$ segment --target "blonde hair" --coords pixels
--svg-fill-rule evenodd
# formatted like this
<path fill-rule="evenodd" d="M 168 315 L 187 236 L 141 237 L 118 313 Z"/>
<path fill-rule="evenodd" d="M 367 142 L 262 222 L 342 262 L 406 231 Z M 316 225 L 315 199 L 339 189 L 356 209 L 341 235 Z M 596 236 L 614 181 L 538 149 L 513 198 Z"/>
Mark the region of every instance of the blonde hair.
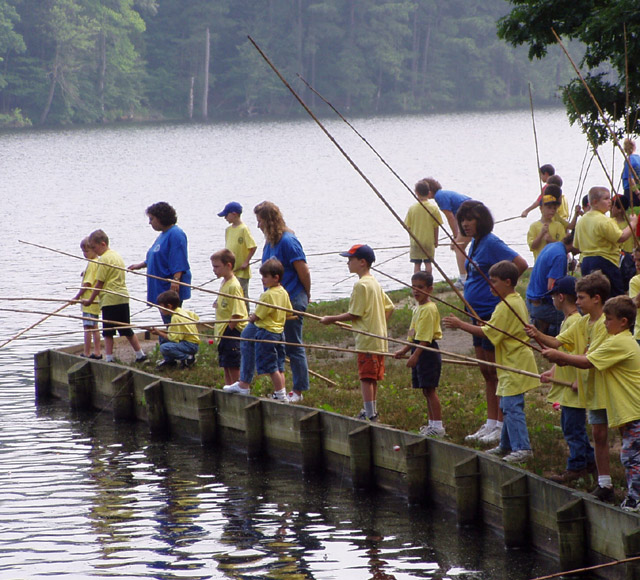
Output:
<path fill-rule="evenodd" d="M 625 138 L 623 142 L 623 148 L 626 154 L 629 155 L 633 154 L 636 149 L 636 147 L 635 143 L 632 139 L 628 138 Z"/>

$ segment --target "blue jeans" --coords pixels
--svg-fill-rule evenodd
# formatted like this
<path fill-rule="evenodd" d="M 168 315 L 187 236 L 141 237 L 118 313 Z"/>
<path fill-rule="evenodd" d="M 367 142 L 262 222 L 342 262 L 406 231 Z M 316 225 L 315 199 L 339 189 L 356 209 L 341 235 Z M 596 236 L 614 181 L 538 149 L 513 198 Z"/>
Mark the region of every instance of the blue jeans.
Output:
<path fill-rule="evenodd" d="M 282 344 L 275 344 L 271 342 L 255 342 L 255 360 L 256 370 L 258 374 L 270 374 L 279 371 L 284 372 L 285 354 L 285 346 Z M 283 341 L 283 333 L 277 334 L 273 333 L 259 327 L 256 332 L 256 339 L 270 341 Z"/>
<path fill-rule="evenodd" d="M 620 268 L 608 260 L 600 256 L 590 256 L 583 258 L 581 265 L 581 274 L 585 276 L 599 269 L 610 281 L 611 287 L 610 298 L 624 293 L 624 285 Z"/>
<path fill-rule="evenodd" d="M 161 311 L 161 317 L 163 321 L 165 324 L 169 324 L 171 321 L 172 314 Z M 158 336 L 158 341 L 160 345 L 170 341 L 166 338 L 161 336 Z"/>
<path fill-rule="evenodd" d="M 526 303 L 529 313 L 533 321 L 539 320 L 548 323 L 549 326 L 545 334 L 555 337 L 558 334 L 564 317 L 562 312 L 555 309 L 555 308 L 551 302 L 544 299 L 540 300 L 536 300 L 537 304 L 535 304 L 527 297 Z"/>
<path fill-rule="evenodd" d="M 188 356 L 193 356 L 198 352 L 199 346 L 198 344 L 186 341 L 175 342 L 167 341 L 160 344 L 160 350 L 165 360 L 173 361 L 178 360 L 178 361 L 185 360 Z"/>
<path fill-rule="evenodd" d="M 308 368 L 305 347 L 285 345 L 286 356 L 289 357 L 292 376 L 293 390 L 300 392 L 305 391 L 309 389 L 309 379 Z M 284 327 L 285 342 L 301 344 L 303 341 L 302 333 L 303 329 L 303 321 L 302 316 L 297 316 L 293 319 L 287 320 Z M 303 290 L 294 297 L 290 297 L 293 309 L 299 311 L 306 311 L 308 304 L 308 296 Z"/>
<path fill-rule="evenodd" d="M 587 464 L 595 463 L 594 451 L 590 443 L 586 430 L 586 409 L 561 406 L 561 425 L 564 437 L 569 449 L 569 454 L 566 470 L 578 471 L 586 468 Z"/>
<path fill-rule="evenodd" d="M 255 343 L 248 340 L 240 342 L 241 361 L 240 368 L 240 381 L 249 384 L 252 382 L 255 374 Z M 258 328 L 253 323 L 249 323 L 244 329 L 241 334 L 241 338 L 251 339 L 255 339 Z"/>
<path fill-rule="evenodd" d="M 512 451 L 529 450 L 531 449 L 524 410 L 524 394 L 519 395 L 505 396 L 500 397 L 500 407 L 504 415 L 504 422 L 501 434 L 500 447 L 506 451 Z"/>
<path fill-rule="evenodd" d="M 621 461 L 625 469 L 628 491 L 628 496 L 638 501 L 640 500 L 640 419 L 626 424 L 621 430 L 622 440 L 622 446 L 620 454 Z"/>

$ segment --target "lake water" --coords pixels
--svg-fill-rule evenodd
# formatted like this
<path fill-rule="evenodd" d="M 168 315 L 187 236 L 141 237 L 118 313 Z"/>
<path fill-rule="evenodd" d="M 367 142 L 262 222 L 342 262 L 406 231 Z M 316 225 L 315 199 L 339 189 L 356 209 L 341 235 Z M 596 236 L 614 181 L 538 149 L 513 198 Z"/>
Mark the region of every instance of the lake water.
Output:
<path fill-rule="evenodd" d="M 114 426 L 109 415 L 73 416 L 63 404 L 34 405 L 32 354 L 42 349 L 80 342 L 81 334 L 58 334 L 79 328 L 79 321 L 54 317 L 0 351 L 0 578 L 86 577 L 137 578 L 528 578 L 554 570 L 553 562 L 504 551 L 501 539 L 491 532 L 457 531 L 451 513 L 409 510 L 400 498 L 360 498 L 345 481 L 304 481 L 297 469 L 281 466 L 268 471 L 228 452 L 206 454 L 195 444 L 150 442 L 144 426 Z M 3 226 L 0 230 L 0 308 L 53 311 L 60 302 L 7 302 L 6 297 L 67 299 L 75 295 L 83 262 L 18 242 L 22 240 L 80 255 L 79 240 L 95 228 L 103 228 L 127 264 L 140 261 L 155 238 L 143 210 L 160 199 L 173 204 L 189 240 L 194 285 L 212 279 L 208 255 L 223 246 L 226 222 L 216 215 L 229 200 L 240 201 L 260 248 L 264 240 L 255 227 L 252 206 L 266 199 L 276 202 L 308 252 L 315 300 L 348 296 L 352 285 L 344 259 L 332 254 L 364 241 L 377 249 L 408 245 L 408 235 L 312 121 L 231 124 L 125 126 L 90 129 L 4 133 L 0 137 L 3 178 L 0 186 Z M 538 194 L 536 156 L 529 112 L 368 119 L 354 124 L 409 185 L 430 174 L 450 188 L 486 202 L 498 220 L 518 215 Z M 569 127 L 561 111 L 542 111 L 536 117 L 541 163 L 552 162 L 565 180 L 564 193 L 573 200 L 585 154 L 585 142 L 577 129 Z M 343 122 L 326 122 L 327 127 L 402 217 L 413 199 Z M 495 232 L 529 259 L 525 243 L 527 225 L 537 219 L 533 211 L 529 218 L 497 224 Z M 412 270 L 402 248 L 377 251 L 381 269 L 406 281 Z M 0 344 L 42 315 L 0 311 Z M 190 305 L 203 317 L 210 316 L 214 295 L 196 291 Z M 133 275 L 127 279 L 132 298 L 145 299 L 145 278 Z M 455 262 L 445 243 L 435 258 L 454 277 Z M 157 321 L 157 314 L 133 301 L 134 321 Z M 593 164 L 586 186 L 607 183 L 600 168 Z M 255 298 L 260 290 L 255 277 L 251 289 Z M 399 285 L 384 279 L 385 289 Z"/>

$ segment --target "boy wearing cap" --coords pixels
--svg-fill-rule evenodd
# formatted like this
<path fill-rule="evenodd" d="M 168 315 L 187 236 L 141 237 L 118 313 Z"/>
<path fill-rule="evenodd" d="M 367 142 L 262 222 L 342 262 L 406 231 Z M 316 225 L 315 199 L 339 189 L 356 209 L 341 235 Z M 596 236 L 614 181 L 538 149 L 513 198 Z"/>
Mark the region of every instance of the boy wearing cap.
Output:
<path fill-rule="evenodd" d="M 387 342 L 384 338 L 387 334 L 387 321 L 393 312 L 395 306 L 369 271 L 376 255 L 368 245 L 354 245 L 346 252 L 339 253 L 348 259 L 348 270 L 358 275 L 359 279 L 354 286 L 350 299 L 348 312 L 342 314 L 322 317 L 320 322 L 326 325 L 337 322 L 351 322 L 354 329 L 377 335 L 372 336 L 356 333 L 355 340 L 356 350 L 368 352 L 358 352 L 358 370 L 364 406 L 357 418 L 374 422 L 378 420 L 377 405 L 377 383 L 384 378 L 384 353 L 388 352 Z"/>
<path fill-rule="evenodd" d="M 414 273 L 419 272 L 424 261 L 426 273 L 432 273 L 431 259 L 433 259 L 438 242 L 438 228 L 444 221 L 436 203 L 430 199 L 430 185 L 423 180 L 416 184 L 415 191 L 419 201 L 410 207 L 405 218 L 405 224 L 416 238 L 410 237 L 410 260 L 414 265 Z M 420 242 L 419 246 L 416 240 Z"/>
<path fill-rule="evenodd" d="M 550 403 L 559 403 L 561 407 L 561 426 L 565 440 L 569 449 L 569 455 L 565 471 L 557 475 L 552 475 L 549 479 L 558 483 L 568 483 L 587 476 L 589 470 L 595 466 L 595 457 L 586 430 L 586 403 L 584 389 L 578 389 L 578 373 L 582 372 L 569 366 L 559 366 L 553 365 L 551 369 L 541 374 L 541 382 L 546 383 L 552 378 L 577 384 L 575 390 L 552 382 L 547 398 Z M 553 306 L 564 314 L 564 319 L 560 328 L 561 333 L 568 331 L 574 324 L 578 323 L 581 318 L 576 305 L 576 279 L 571 276 L 565 276 L 556 280 L 550 292 L 553 298 Z M 559 350 L 572 354 L 584 354 L 577 350 L 576 346 L 562 345 Z"/>
<path fill-rule="evenodd" d="M 559 241 L 564 237 L 566 229 L 560 222 L 553 220 L 560 204 L 557 198 L 553 195 L 545 193 L 542 197 L 540 208 L 541 212 L 541 218 L 530 226 L 527 236 L 527 243 L 534 257 L 534 262 L 547 244 Z"/>
<path fill-rule="evenodd" d="M 236 202 L 229 202 L 221 212 L 217 214 L 220 217 L 224 217 L 230 225 L 225 231 L 225 247 L 233 252 L 236 259 L 236 264 L 234 269 L 234 273 L 242 288 L 245 297 L 248 298 L 249 281 L 251 277 L 250 262 L 257 249 L 257 245 L 247 225 L 241 220 L 241 216 L 243 209 L 240 203 Z"/>

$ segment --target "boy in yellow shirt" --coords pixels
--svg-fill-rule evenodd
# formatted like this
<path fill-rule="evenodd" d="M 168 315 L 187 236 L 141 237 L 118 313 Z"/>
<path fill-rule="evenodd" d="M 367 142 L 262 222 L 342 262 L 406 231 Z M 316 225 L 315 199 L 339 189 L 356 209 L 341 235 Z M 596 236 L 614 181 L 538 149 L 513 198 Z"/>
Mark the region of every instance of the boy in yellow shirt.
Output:
<path fill-rule="evenodd" d="M 257 249 L 257 245 L 247 225 L 241 219 L 243 208 L 238 202 L 228 202 L 225 207 L 217 216 L 222 217 L 231 225 L 225 229 L 225 247 L 233 252 L 235 259 L 234 273 L 240 284 L 244 293 L 244 296 L 248 298 L 249 281 L 251 277 L 250 262 Z"/>
<path fill-rule="evenodd" d="M 113 349 L 116 330 L 122 336 L 126 337 L 136 354 L 135 362 L 140 363 L 147 360 L 147 356 L 142 350 L 137 337 L 130 328 L 118 328 L 119 325 L 130 325 L 130 316 L 128 292 L 125 281 L 125 275 L 126 269 L 121 256 L 109 247 L 109 238 L 103 230 L 99 229 L 91 233 L 89 237 L 89 244 L 94 253 L 99 256 L 94 289 L 88 299 L 81 300 L 84 307 L 90 306 L 98 297 L 103 321 L 103 333 L 105 345 L 105 361 L 114 362 Z M 104 288 L 105 292 L 100 292 Z"/>
<path fill-rule="evenodd" d="M 438 244 L 438 233 L 439 227 L 443 222 L 442 216 L 436 202 L 430 199 L 430 186 L 422 181 L 416 184 L 415 191 L 419 201 L 410 207 L 404 220 L 407 227 L 420 242 L 426 253 L 419 247 L 414 238 L 410 236 L 410 260 L 414 265 L 414 273 L 419 272 L 423 262 L 427 273 L 432 273 L 431 261 L 434 257 L 436 248 Z"/>
<path fill-rule="evenodd" d="M 604 377 L 606 408 L 610 427 L 619 427 L 622 438 L 621 461 L 626 470 L 627 487 L 627 496 L 620 506 L 625 511 L 640 512 L 640 391 L 637 387 L 640 383 L 640 348 L 633 338 L 629 330 L 636 317 L 636 306 L 628 296 L 618 296 L 608 300 L 604 306 L 605 325 L 609 336 L 599 346 L 583 355 L 574 355 L 551 349 L 545 349 L 543 355 L 553 362 L 567 364 L 584 369 L 597 369 Z"/>
<path fill-rule="evenodd" d="M 477 326 L 463 321 L 453 315 L 448 316 L 442 321 L 447 328 L 458 328 L 477 336 L 486 336 L 495 346 L 496 362 L 501 365 L 524 370 L 537 374 L 537 368 L 532 350 L 514 337 L 526 342 L 527 337 L 520 321 L 529 317 L 523 298 L 515 291 L 519 275 L 518 269 L 513 262 L 503 260 L 492 266 L 489 271 L 489 279 L 492 285 L 491 292 L 501 297 L 502 301 L 496 306 L 488 325 Z M 502 456 L 503 460 L 510 463 L 524 462 L 533 456 L 529 438 L 524 410 L 524 393 L 537 387 L 539 382 L 536 378 L 523 376 L 501 369 L 497 369 L 498 385 L 496 393 L 500 398 L 500 407 L 503 412 L 504 418 L 499 446 L 487 451 L 493 455 Z M 505 303 L 509 304 L 513 311 Z"/>
<path fill-rule="evenodd" d="M 636 317 L 634 328 L 634 337 L 640 346 L 640 247 L 633 250 L 633 256 L 636 270 L 638 273 L 630 280 L 629 287 L 629 295 L 634 301 L 636 307 L 639 307 L 638 313 Z"/>
<path fill-rule="evenodd" d="M 582 355 L 590 353 L 608 337 L 604 321 L 603 306 L 609 295 L 611 286 L 608 279 L 601 273 L 595 272 L 580 279 L 576 283 L 577 305 L 583 313 L 582 319 L 554 338 L 543 334 L 529 324 L 526 328 L 527 334 L 549 348 L 557 349 L 563 346 L 568 351 Z M 598 485 L 591 494 L 601 501 L 611 501 L 614 495 L 610 473 L 607 418 L 605 388 L 602 375 L 592 368 L 587 372 L 578 372 L 578 394 L 583 397 L 588 411 L 588 421 L 591 426 L 595 450 L 595 457 L 598 474 Z"/>
<path fill-rule="evenodd" d="M 363 400 L 363 408 L 356 418 L 373 422 L 378 421 L 377 402 L 378 382 L 383 379 L 385 370 L 384 355 L 388 350 L 387 342 L 383 337 L 387 337 L 387 321 L 393 312 L 395 306 L 369 271 L 376 255 L 370 246 L 357 244 L 353 246 L 346 252 L 339 253 L 342 257 L 347 257 L 349 271 L 358 275 L 359 279 L 354 286 L 351 294 L 348 311 L 342 314 L 322 317 L 320 321 L 323 325 L 338 322 L 352 322 L 352 328 L 377 335 L 374 337 L 355 333 L 355 348 L 360 351 L 357 356 L 358 372 Z"/>
<path fill-rule="evenodd" d="M 100 307 L 98 303 L 94 303 L 89 306 L 82 306 L 82 310 L 84 335 L 84 345 L 83 356 L 92 359 L 102 359 L 100 337 L 98 323 L 100 315 Z M 87 262 L 87 266 L 82 275 L 82 287 L 74 298 L 74 300 L 80 300 L 87 297 L 88 299 L 95 284 L 97 269 L 97 261 Z M 81 242 L 80 246 L 84 256 L 88 260 L 96 260 L 98 257 L 91 248 L 88 237 L 85 237 Z M 93 343 L 93 352 L 91 352 L 92 348 Z"/>
<path fill-rule="evenodd" d="M 446 434 L 442 421 L 441 405 L 436 390 L 440 379 L 442 363 L 440 353 L 421 349 L 406 345 L 394 354 L 394 358 L 401 358 L 411 349 L 412 353 L 406 364 L 411 370 L 413 388 L 420 388 L 427 401 L 428 425 L 421 427 L 420 434 L 425 436 L 442 437 Z M 424 272 L 417 272 L 411 278 L 413 296 L 419 306 L 414 310 L 410 326 L 408 340 L 420 345 L 438 349 L 437 340 L 442 338 L 442 331 L 440 325 L 440 317 L 437 307 L 429 298 L 433 290 L 433 276 Z"/>
<path fill-rule="evenodd" d="M 164 338 L 165 342 L 160 343 L 160 351 L 164 358 L 156 364 L 156 369 L 171 367 L 180 364 L 181 368 L 187 368 L 196 363 L 195 356 L 199 349 L 199 335 L 196 321 L 200 319 L 194 312 L 182 308 L 179 293 L 169 290 L 159 294 L 156 300 L 162 314 L 171 314 L 169 330 L 165 331 L 154 327 L 150 333 Z"/>
<path fill-rule="evenodd" d="M 285 352 L 283 341 L 284 324 L 292 308 L 288 293 L 281 284 L 284 268 L 281 262 L 274 257 L 263 263 L 260 269 L 263 286 L 267 289 L 260 297 L 254 313 L 249 316 L 249 323 L 242 332 L 241 337 L 248 340 L 241 342 L 241 355 L 240 378 L 236 383 L 222 387 L 225 392 L 248 395 L 254 374 L 269 374 L 274 388 L 273 399 L 280 401 L 287 401 L 284 372 Z M 268 305 L 278 306 L 280 308 L 273 308 Z"/>
<path fill-rule="evenodd" d="M 531 224 L 527 236 L 527 242 L 535 261 L 542 250 L 547 244 L 559 241 L 564 238 L 566 231 L 564 226 L 554 219 L 559 206 L 557 198 L 552 195 L 547 194 L 543 195 L 540 207 L 541 213 L 541 219 Z"/>

